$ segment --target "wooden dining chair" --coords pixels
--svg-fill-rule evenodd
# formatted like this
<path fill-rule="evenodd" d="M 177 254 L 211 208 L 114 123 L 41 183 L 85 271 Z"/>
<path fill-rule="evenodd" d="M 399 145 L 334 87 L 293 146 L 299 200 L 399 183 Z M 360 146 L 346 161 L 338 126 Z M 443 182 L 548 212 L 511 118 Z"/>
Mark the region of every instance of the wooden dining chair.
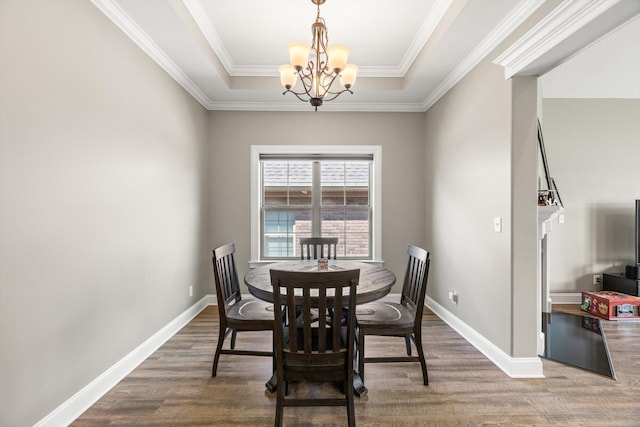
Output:
<path fill-rule="evenodd" d="M 409 245 L 407 251 L 408 259 L 401 296 L 400 303 L 382 302 L 375 302 L 358 306 L 356 314 L 357 321 L 358 367 L 360 377 L 364 382 L 364 364 L 369 363 L 398 362 L 417 362 L 421 363 L 424 385 L 428 385 L 428 373 L 422 343 L 422 319 L 429 267 L 429 252 L 417 246 Z M 365 357 L 365 339 L 367 335 L 404 337 L 406 346 L 406 356 L 372 357 Z M 417 349 L 418 356 L 411 355 L 411 340 Z"/>
<path fill-rule="evenodd" d="M 237 332 L 244 331 L 273 331 L 274 325 L 273 305 L 259 300 L 242 300 L 234 257 L 235 243 L 229 243 L 213 250 L 213 264 L 219 319 L 219 335 L 212 368 L 212 377 L 216 376 L 219 359 L 221 354 L 227 354 L 274 357 L 272 351 L 245 350 L 235 349 Z M 223 349 L 224 340 L 231 334 L 230 348 Z"/>
<path fill-rule="evenodd" d="M 337 251 L 338 237 L 311 237 L 307 238 L 300 238 L 300 249 L 301 259 L 317 259 L 326 258 L 335 260 L 337 257 Z"/>
<path fill-rule="evenodd" d="M 274 297 L 274 307 L 283 309 L 275 309 L 275 352 L 277 383 L 277 400 L 275 426 L 282 426 L 285 406 L 346 406 L 348 426 L 355 426 L 353 376 L 353 368 L 355 348 L 355 309 L 356 289 L 359 279 L 359 269 L 317 272 L 295 272 L 272 269 L 270 273 Z M 289 382 L 341 382 L 344 396 L 310 395 L 289 394 Z M 344 309 L 345 316 L 330 316 L 330 311 L 341 314 Z M 315 322 L 313 316 L 322 313 Z M 283 319 L 291 319 L 287 323 Z"/>

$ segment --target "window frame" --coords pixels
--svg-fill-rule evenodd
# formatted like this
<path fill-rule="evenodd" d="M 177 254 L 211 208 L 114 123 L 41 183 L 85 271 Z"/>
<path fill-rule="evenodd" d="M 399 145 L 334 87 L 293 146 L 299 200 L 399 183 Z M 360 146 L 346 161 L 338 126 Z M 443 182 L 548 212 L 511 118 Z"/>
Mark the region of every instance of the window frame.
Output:
<path fill-rule="evenodd" d="M 251 177 L 251 258 L 249 262 L 251 268 L 278 261 L 273 259 L 264 259 L 261 250 L 261 195 L 261 172 L 260 159 L 261 155 L 298 155 L 302 156 L 321 155 L 369 155 L 373 157 L 371 164 L 370 200 L 371 224 L 371 259 L 362 259 L 361 261 L 381 264 L 382 232 L 381 198 L 382 186 L 382 147 L 378 145 L 357 145 L 353 146 L 331 145 L 312 145 L 308 146 L 288 145 L 251 145 Z"/>

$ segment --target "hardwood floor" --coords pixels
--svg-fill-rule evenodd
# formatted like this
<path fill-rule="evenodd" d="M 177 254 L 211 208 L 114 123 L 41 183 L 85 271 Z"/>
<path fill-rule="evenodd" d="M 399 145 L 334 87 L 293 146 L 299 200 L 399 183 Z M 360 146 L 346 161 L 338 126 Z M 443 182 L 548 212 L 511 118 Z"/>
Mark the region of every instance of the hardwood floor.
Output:
<path fill-rule="evenodd" d="M 370 393 L 356 401 L 356 423 L 362 426 L 397 426 L 554 425 L 625 426 L 640 425 L 640 321 L 602 321 L 618 379 L 612 379 L 543 359 L 545 379 L 511 379 L 435 315 L 426 312 L 423 325 L 423 338 L 429 372 L 430 386 L 423 386 L 419 364 L 367 364 L 366 383 Z M 267 392 L 263 384 L 271 376 L 271 361 L 267 358 L 222 355 L 216 378 L 210 376 L 218 325 L 216 307 L 208 307 L 191 322 L 74 422 L 72 426 L 191 426 L 234 425 L 273 426 L 276 396 Z M 345 408 L 285 408 L 285 426 L 340 426 L 346 423 Z M 404 341 L 370 337 L 367 341 L 367 354 L 404 349 Z M 270 348 L 270 333 L 246 333 L 238 335 L 238 347 L 255 341 L 266 350 Z"/>

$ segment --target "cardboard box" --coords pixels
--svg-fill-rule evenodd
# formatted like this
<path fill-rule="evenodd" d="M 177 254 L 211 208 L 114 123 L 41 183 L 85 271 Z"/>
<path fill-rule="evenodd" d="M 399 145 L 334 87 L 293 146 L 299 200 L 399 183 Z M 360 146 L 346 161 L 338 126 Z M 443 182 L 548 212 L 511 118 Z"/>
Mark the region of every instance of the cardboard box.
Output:
<path fill-rule="evenodd" d="M 581 309 L 586 312 L 610 320 L 635 319 L 640 319 L 640 298 L 633 296 L 612 291 L 605 291 L 593 292 L 583 291 Z"/>

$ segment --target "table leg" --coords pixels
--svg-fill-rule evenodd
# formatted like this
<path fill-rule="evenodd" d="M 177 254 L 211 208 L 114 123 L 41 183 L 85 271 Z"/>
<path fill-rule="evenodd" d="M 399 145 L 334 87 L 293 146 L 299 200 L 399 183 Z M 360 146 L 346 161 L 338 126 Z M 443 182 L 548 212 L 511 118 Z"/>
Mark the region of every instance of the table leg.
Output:
<path fill-rule="evenodd" d="M 364 385 L 363 381 L 360 376 L 357 372 L 354 372 L 354 381 L 353 385 L 354 389 L 354 393 L 359 397 L 363 397 L 368 391 L 366 387 Z"/>

